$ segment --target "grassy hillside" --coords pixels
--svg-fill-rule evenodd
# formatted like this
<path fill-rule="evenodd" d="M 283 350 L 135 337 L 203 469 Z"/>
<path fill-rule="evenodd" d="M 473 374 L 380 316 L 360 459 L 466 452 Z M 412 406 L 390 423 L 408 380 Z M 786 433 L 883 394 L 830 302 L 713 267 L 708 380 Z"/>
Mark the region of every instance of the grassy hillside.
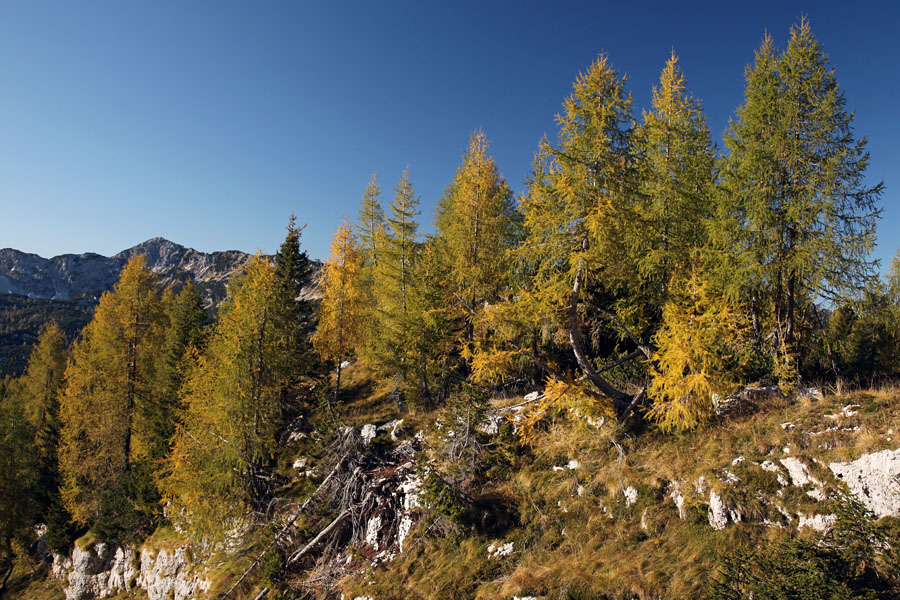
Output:
<path fill-rule="evenodd" d="M 815 548 L 835 534 L 799 526 L 799 518 L 842 514 L 846 489 L 826 465 L 900 447 L 900 388 L 786 398 L 776 393 L 759 394 L 755 402 L 695 433 L 673 435 L 587 420 L 572 411 L 549 413 L 527 445 L 515 432 L 515 417 L 508 419 L 496 434 L 477 433 L 477 449 L 466 455 L 451 433 L 461 413 L 459 407 L 405 414 L 370 380 L 366 369 L 354 364 L 347 372 L 347 387 L 337 417 L 354 428 L 404 419 L 402 432 L 395 441 L 387 432 L 377 435 L 368 453 L 380 455 L 421 433 L 425 440 L 418 464 L 424 483 L 423 508 L 402 553 L 372 563 L 376 552 L 364 542 L 329 548 L 305 570 L 279 574 L 278 550 L 259 562 L 232 598 L 254 598 L 268 586 L 271 598 L 370 598 L 374 600 L 469 598 L 700 598 L 711 592 L 709 581 L 730 577 L 728 557 L 754 557 L 753 549 L 788 557 L 789 566 L 815 571 L 818 558 L 796 557 L 795 549 Z M 285 445 L 280 471 L 292 481 L 284 490 L 298 502 L 310 496 L 324 473 L 311 477 L 300 471 L 322 467 L 326 441 L 316 429 L 298 445 Z M 211 581 L 210 598 L 227 591 L 268 545 L 272 529 L 230 554 L 197 555 L 195 568 Z M 14 578 L 11 597 L 38 600 L 61 597 L 59 582 L 20 569 Z M 295 548 L 305 544 L 332 516 L 325 506 L 296 529 Z M 145 541 L 145 547 L 177 547 L 185 541 L 169 527 Z M 877 522 L 878 533 L 900 548 L 900 520 L 886 517 Z M 900 582 L 900 560 L 886 550 L 883 557 L 867 557 L 883 573 L 887 559 L 894 560 L 894 582 Z M 725 523 L 720 530 L 711 526 L 711 494 L 720 498 Z M 798 486 L 787 466 L 794 458 L 806 467 L 809 482 Z M 491 399 L 488 411 L 522 402 L 522 396 Z M 308 584 L 323 573 L 330 573 L 328 587 Z M 301 470 L 290 466 L 301 455 L 311 461 Z M 851 576 L 833 565 L 835 578 Z M 872 598 L 896 598 L 884 590 Z M 145 597 L 137 589 L 126 597 Z"/>
<path fill-rule="evenodd" d="M 725 419 L 703 431 L 675 436 L 646 431 L 636 435 L 610 423 L 598 428 L 573 415 L 555 415 L 528 448 L 509 435 L 485 450 L 485 461 L 495 460 L 498 454 L 515 457 L 474 492 L 486 509 L 481 522 L 460 522 L 433 516 L 420 522 L 417 541 L 410 551 L 386 565 L 345 579 L 345 595 L 377 598 L 504 598 L 533 596 L 547 598 L 696 598 L 702 595 L 721 558 L 737 548 L 773 544 L 790 539 L 816 539 L 821 533 L 809 528 L 798 529 L 797 514 L 830 514 L 837 510 L 844 487 L 825 467 L 829 462 L 851 460 L 865 453 L 900 447 L 900 390 L 889 388 L 838 396 L 764 399 L 742 416 Z M 759 465 L 789 457 L 801 460 L 822 486 L 826 499 L 819 501 L 807 494 L 819 486 L 782 485 L 778 478 L 790 479 L 785 468 L 768 472 Z M 729 524 L 720 531 L 711 527 L 708 507 L 713 490 L 730 513 Z M 682 518 L 673 498 L 680 493 L 684 498 Z M 897 519 L 884 519 L 898 536 Z"/>

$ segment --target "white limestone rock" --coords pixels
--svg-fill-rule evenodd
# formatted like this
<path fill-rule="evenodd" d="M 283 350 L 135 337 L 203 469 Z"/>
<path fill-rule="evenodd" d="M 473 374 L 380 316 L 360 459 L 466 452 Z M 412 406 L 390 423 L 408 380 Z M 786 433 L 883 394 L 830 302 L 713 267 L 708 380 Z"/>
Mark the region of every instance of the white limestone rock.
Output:
<path fill-rule="evenodd" d="M 127 592 L 136 587 L 143 589 L 150 600 L 188 600 L 209 589 L 211 582 L 191 570 L 185 546 L 171 551 L 161 549 L 157 555 L 145 549 L 140 553 L 139 564 L 137 553 L 130 547 L 98 543 L 86 549 L 74 547 L 70 557 L 54 555 L 51 571 L 54 576 L 66 582 L 65 592 L 66 600 L 83 600 L 113 596 Z"/>
<path fill-rule="evenodd" d="M 672 481 L 670 484 L 670 491 L 669 496 L 673 501 L 678 511 L 679 517 L 681 520 L 685 520 L 687 516 L 687 513 L 685 505 L 685 500 L 684 496 L 681 492 L 680 485 L 677 481 Z"/>
<path fill-rule="evenodd" d="M 636 502 L 638 497 L 638 493 L 637 489 L 631 486 L 627 486 L 624 491 L 624 494 L 626 506 L 630 506 Z"/>
<path fill-rule="evenodd" d="M 364 445 L 368 446 L 377 435 L 377 427 L 373 424 L 366 424 L 361 428 L 360 433 Z"/>
<path fill-rule="evenodd" d="M 205 592 L 210 588 L 211 582 L 201 577 L 199 573 L 193 572 L 189 561 L 186 546 L 171 550 L 162 549 L 155 554 L 145 549 L 141 554 L 141 569 L 137 584 L 146 591 L 150 600 L 185 600 L 194 598 L 201 592 Z"/>
<path fill-rule="evenodd" d="M 492 542 L 487 548 L 488 555 L 492 558 L 502 558 L 513 554 L 514 546 L 512 542 L 501 544 Z"/>
<path fill-rule="evenodd" d="M 496 435 L 499 431 L 505 418 L 499 414 L 489 414 L 476 426 L 477 430 L 488 435 Z"/>
<path fill-rule="evenodd" d="M 900 517 L 900 448 L 867 454 L 851 462 L 834 462 L 828 466 L 836 477 L 844 481 L 852 492 L 865 506 L 879 517 L 888 516 Z"/>
<path fill-rule="evenodd" d="M 710 490 L 708 519 L 710 524 L 713 529 L 720 530 L 724 529 L 728 523 L 728 512 L 721 497 L 713 490 Z"/>
<path fill-rule="evenodd" d="M 816 514 L 808 516 L 802 513 L 799 513 L 798 528 L 808 527 L 816 530 L 822 532 L 829 530 L 833 525 L 837 518 L 836 515 L 831 514 L 827 515 Z"/>
<path fill-rule="evenodd" d="M 780 460 L 781 463 L 787 470 L 794 486 L 803 486 L 812 483 L 820 486 L 818 481 L 810 475 L 807 467 L 803 462 L 796 458 L 792 457 L 788 457 Z"/>
<path fill-rule="evenodd" d="M 75 545 L 69 558 L 54 554 L 52 573 L 58 578 L 66 582 L 65 592 L 66 600 L 79 600 L 91 598 L 102 598 L 124 592 L 130 589 L 138 573 L 136 554 L 131 548 L 114 546 L 102 542 L 84 549 Z"/>

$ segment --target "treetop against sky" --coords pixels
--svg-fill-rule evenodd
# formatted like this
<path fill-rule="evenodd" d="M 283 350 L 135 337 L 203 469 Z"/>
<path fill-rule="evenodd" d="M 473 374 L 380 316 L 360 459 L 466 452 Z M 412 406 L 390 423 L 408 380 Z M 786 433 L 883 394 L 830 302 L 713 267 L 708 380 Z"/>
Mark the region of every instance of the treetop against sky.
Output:
<path fill-rule="evenodd" d="M 89 251 L 110 254 L 157 235 L 202 250 L 230 249 L 274 251 L 292 210 L 306 224 L 302 242 L 313 257 L 325 258 L 332 233 L 345 215 L 354 216 L 372 171 L 385 191 L 393 188 L 407 164 L 421 204 L 425 232 L 440 195 L 453 176 L 472 130 L 483 129 L 491 143 L 491 153 L 514 191 L 521 192 L 541 136 L 556 136 L 556 116 L 577 75 L 603 51 L 628 80 L 637 118 L 650 105 L 653 88 L 672 50 L 678 54 L 689 90 L 700 99 L 715 142 L 722 148 L 722 135 L 743 99 L 744 73 L 767 30 L 781 49 L 786 46 L 790 26 L 804 13 L 829 57 L 854 118 L 855 135 L 868 135 L 871 158 L 867 180 L 886 183 L 877 254 L 885 264 L 900 244 L 900 208 L 895 207 L 898 189 L 892 178 L 899 160 L 900 124 L 892 111 L 900 90 L 899 4 L 892 2 L 815 2 L 756 2 L 751 6 L 720 3 L 626 5 L 590 2 L 442 3 L 389 2 L 218 4 L 29 3 L 14 1 L 0 5 L 0 133 L 0 205 L 3 209 L 1 245 L 45 255 Z"/>

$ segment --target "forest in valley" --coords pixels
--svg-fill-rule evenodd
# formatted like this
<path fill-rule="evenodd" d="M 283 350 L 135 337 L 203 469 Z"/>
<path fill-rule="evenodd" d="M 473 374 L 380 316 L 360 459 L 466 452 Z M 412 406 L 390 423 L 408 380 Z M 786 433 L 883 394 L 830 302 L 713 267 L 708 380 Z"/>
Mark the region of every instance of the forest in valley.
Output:
<path fill-rule="evenodd" d="M 624 76 L 604 53 L 579 75 L 560 109 L 555 136 L 539 141 L 525 192 L 515 195 L 492 158 L 487 134 L 475 130 L 433 217 L 434 233 L 426 235 L 409 167 L 392 186 L 371 175 L 355 223 L 340 223 L 321 271 L 302 250 L 302 226 L 291 216 L 284 241 L 273 257 L 258 255 L 229 281 L 227 298 L 211 318 L 191 284 L 176 293 L 160 286 L 140 255 L 127 263 L 114 290 L 102 296 L 90 322 L 71 345 L 58 324 L 47 323 L 23 375 L 0 383 L 0 551 L 4 587 L 18 562 L 33 555 L 35 524 L 45 524 L 44 544 L 62 554 L 81 536 L 136 544 L 167 525 L 209 547 L 271 534 L 272 509 L 288 491 L 300 499 L 315 488 L 297 488 L 285 474 L 284 439 L 299 418 L 320 432 L 338 432 L 362 378 L 400 415 L 444 415 L 445 421 L 484 414 L 493 398 L 541 390 L 515 425 L 516 448 L 536 443 L 552 418 L 572 413 L 612 425 L 629 436 L 682 436 L 714 426 L 721 406 L 747 385 L 776 387 L 782 398 L 814 385 L 864 389 L 894 380 L 900 372 L 900 262 L 894 262 L 883 279 L 873 258 L 883 185 L 866 177 L 869 155 L 826 54 L 805 20 L 800 20 L 781 50 L 767 34 L 747 69 L 744 97 L 718 147 L 675 53 L 666 60 L 649 109 L 637 114 Z M 472 497 L 472 478 L 491 478 L 489 468 L 474 468 L 476 444 L 458 446 L 429 481 L 432 503 L 450 515 Z M 891 578 L 878 562 L 840 555 L 874 591 Z"/>

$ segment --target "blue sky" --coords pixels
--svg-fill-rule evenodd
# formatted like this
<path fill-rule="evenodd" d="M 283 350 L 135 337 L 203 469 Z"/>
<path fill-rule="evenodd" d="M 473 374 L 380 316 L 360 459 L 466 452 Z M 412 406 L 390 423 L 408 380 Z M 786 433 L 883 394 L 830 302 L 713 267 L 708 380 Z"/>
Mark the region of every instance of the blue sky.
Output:
<path fill-rule="evenodd" d="M 900 92 L 900 2 L 718 2 L 696 3 L 416 1 L 252 2 L 56 2 L 3 0 L 0 9 L 0 245 L 49 256 L 66 252 L 113 253 L 156 235 L 202 250 L 276 250 L 291 212 L 308 225 L 302 241 L 313 257 L 325 257 L 332 233 L 345 214 L 353 218 L 370 173 L 377 172 L 388 202 L 397 178 L 407 163 L 422 204 L 422 228 L 429 230 L 436 201 L 452 177 L 471 130 L 484 128 L 499 166 L 515 190 L 521 190 L 539 138 L 556 133 L 554 118 L 577 73 L 605 50 L 616 67 L 627 74 L 638 112 L 649 104 L 651 90 L 672 47 L 678 53 L 691 90 L 702 100 L 713 134 L 718 140 L 742 98 L 744 71 L 767 28 L 783 48 L 791 25 L 804 13 L 829 54 L 850 108 L 856 110 L 856 134 L 867 134 L 872 157 L 869 179 L 887 183 L 877 256 L 888 262 L 900 244 L 900 121 L 896 109 Z"/>

